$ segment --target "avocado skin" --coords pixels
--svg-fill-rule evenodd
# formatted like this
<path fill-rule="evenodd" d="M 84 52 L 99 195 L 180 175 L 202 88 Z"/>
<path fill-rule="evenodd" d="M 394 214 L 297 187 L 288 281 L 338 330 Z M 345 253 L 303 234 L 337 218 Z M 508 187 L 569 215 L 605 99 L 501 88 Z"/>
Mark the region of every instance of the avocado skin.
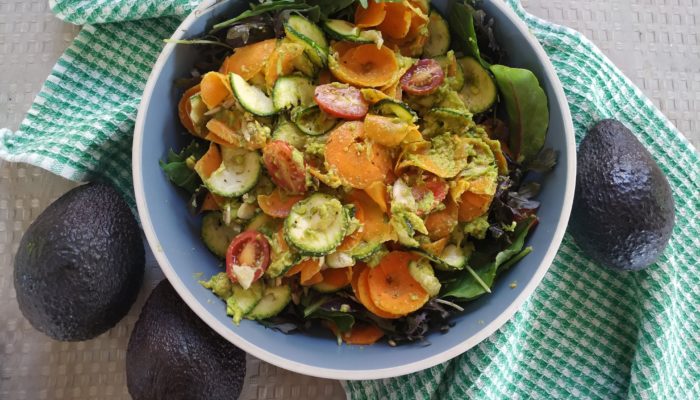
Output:
<path fill-rule="evenodd" d="M 219 335 L 206 325 L 181 299 L 167 280 L 163 280 L 154 289 L 143 308 L 129 341 L 126 357 L 126 366 L 128 391 L 134 400 L 201 400 L 237 399 L 242 389 L 246 370 L 246 354 Z"/>
<path fill-rule="evenodd" d="M 650 154 L 626 126 L 615 120 L 603 120 L 594 126 L 580 144 L 577 160 L 578 166 L 576 191 L 570 227 L 571 232 L 579 246 L 592 258 L 600 264 L 616 269 L 633 271 L 642 269 L 654 263 L 663 252 L 671 235 L 675 223 L 674 204 L 671 188 L 666 178 Z"/>
<path fill-rule="evenodd" d="M 137 297 L 143 279 L 145 259 L 145 254 L 139 226 L 129 208 L 118 192 L 108 184 L 90 183 L 71 190 L 53 203 L 32 223 L 21 240 L 14 264 L 14 281 L 19 308 L 34 328 L 57 340 L 68 341 L 80 341 L 93 338 L 110 329 L 126 315 Z"/>

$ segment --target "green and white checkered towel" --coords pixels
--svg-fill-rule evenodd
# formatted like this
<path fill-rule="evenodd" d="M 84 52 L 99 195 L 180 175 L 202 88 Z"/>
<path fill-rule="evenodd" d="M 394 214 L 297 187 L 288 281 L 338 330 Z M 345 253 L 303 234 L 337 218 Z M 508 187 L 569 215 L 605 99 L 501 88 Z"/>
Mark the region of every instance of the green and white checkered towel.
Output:
<path fill-rule="evenodd" d="M 653 155 L 672 185 L 676 206 L 676 226 L 666 252 L 655 266 L 638 273 L 616 273 L 602 268 L 589 261 L 568 235 L 543 282 L 510 322 L 475 348 L 447 363 L 413 375 L 385 380 L 344 383 L 350 399 L 477 398 L 500 399 L 525 398 L 599 398 L 700 399 L 700 158 L 697 152 L 656 108 L 593 44 L 575 31 L 548 23 L 526 13 L 517 0 L 507 1 L 546 49 L 562 82 L 571 107 L 578 141 L 595 121 L 612 116 L 630 127 Z M 72 23 L 106 24 L 85 26 L 73 44 L 59 60 L 18 131 L 0 130 L 0 158 L 37 165 L 72 180 L 109 179 L 133 202 L 130 162 L 132 131 L 141 94 L 164 39 L 172 33 L 185 14 L 195 6 L 198 0 L 51 0 L 51 6 L 58 16 Z M 160 17 L 157 21 L 142 19 Z"/>

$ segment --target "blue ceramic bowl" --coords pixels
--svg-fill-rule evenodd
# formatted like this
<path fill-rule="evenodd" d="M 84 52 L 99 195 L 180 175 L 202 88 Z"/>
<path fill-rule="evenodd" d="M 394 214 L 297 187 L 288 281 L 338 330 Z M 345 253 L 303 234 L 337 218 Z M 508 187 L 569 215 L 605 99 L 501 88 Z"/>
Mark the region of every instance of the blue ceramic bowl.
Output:
<path fill-rule="evenodd" d="M 178 121 L 176 109 L 180 94 L 173 86 L 174 79 L 188 75 L 196 58 L 196 49 L 191 46 L 166 45 L 155 66 L 145 89 L 137 120 L 133 148 L 133 177 L 139 213 L 147 239 L 165 275 L 188 305 L 210 326 L 228 340 L 247 352 L 274 365 L 303 374 L 336 379 L 375 379 L 403 375 L 430 367 L 459 355 L 482 341 L 507 322 L 540 282 L 552 262 L 565 232 L 573 198 L 575 179 L 575 150 L 574 133 L 567 102 L 560 83 L 546 54 L 526 27 L 501 0 L 484 0 L 483 5 L 489 15 L 495 19 L 496 35 L 509 56 L 508 65 L 530 69 L 537 75 L 549 98 L 550 126 L 546 145 L 559 151 L 559 161 L 555 170 L 546 177 L 539 199 L 541 203 L 539 226 L 527 241 L 534 251 L 497 281 L 491 294 L 469 304 L 465 312 L 455 319 L 456 325 L 446 334 L 434 333 L 429 336 L 430 345 L 415 344 L 392 347 L 382 343 L 366 347 L 339 345 L 329 337 L 302 334 L 286 335 L 246 320 L 236 327 L 226 315 L 224 303 L 199 284 L 195 276 L 199 273 L 209 276 L 220 271 L 220 263 L 204 246 L 199 235 L 199 218 L 189 214 L 186 205 L 187 198 L 169 182 L 159 167 L 158 160 L 164 159 L 170 148 L 182 148 L 191 138 L 180 134 L 183 130 Z M 182 23 L 172 38 L 192 37 L 202 33 L 215 22 L 245 10 L 246 1 L 232 0 L 223 2 L 206 1 Z M 436 1 L 435 5 L 443 10 L 448 1 Z M 514 280 L 518 283 L 515 289 L 508 287 Z"/>

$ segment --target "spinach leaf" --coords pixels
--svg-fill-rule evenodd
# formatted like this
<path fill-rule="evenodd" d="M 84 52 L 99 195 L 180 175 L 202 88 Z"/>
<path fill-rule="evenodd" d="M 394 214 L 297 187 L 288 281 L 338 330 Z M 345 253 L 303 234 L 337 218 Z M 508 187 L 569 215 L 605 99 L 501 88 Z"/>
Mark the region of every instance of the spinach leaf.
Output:
<path fill-rule="evenodd" d="M 526 171 L 532 171 L 540 173 L 545 173 L 551 171 L 557 163 L 557 159 L 558 155 L 557 151 L 551 148 L 544 148 L 539 152 L 537 156 L 524 165 Z"/>
<path fill-rule="evenodd" d="M 476 274 L 488 287 L 492 287 L 497 274 L 506 270 L 529 253 L 531 248 L 523 249 L 525 239 L 531 227 L 533 226 L 534 218 L 521 221 L 516 227 L 512 243 L 506 248 L 498 253 L 492 261 L 483 266 L 473 269 Z M 473 276 L 465 272 L 463 275 L 448 285 L 441 297 L 453 297 L 462 300 L 472 300 L 488 292 Z M 479 257 L 475 252 L 474 257 Z"/>
<path fill-rule="evenodd" d="M 201 180 L 198 175 L 188 164 L 193 165 L 194 161 L 202 156 L 206 150 L 198 141 L 194 141 L 179 153 L 175 153 L 171 148 L 167 157 L 167 161 L 158 161 L 166 175 L 175 185 L 184 189 L 190 194 L 194 193 L 201 184 Z"/>
<path fill-rule="evenodd" d="M 455 36 L 459 39 L 467 54 L 477 59 L 484 68 L 489 68 L 490 64 L 482 58 L 480 53 L 474 21 L 475 9 L 470 5 L 462 2 L 452 1 L 449 7 L 448 18 L 449 25 Z"/>
<path fill-rule="evenodd" d="M 528 233 L 529 233 L 530 229 L 534 224 L 535 218 L 531 217 L 518 223 L 514 232 L 514 239 L 510 246 L 497 254 L 494 262 L 498 272 L 501 272 L 501 266 L 519 254 L 523 249 L 524 243 Z"/>
<path fill-rule="evenodd" d="M 490 70 L 494 76 L 509 118 L 510 134 L 510 148 L 516 156 L 518 162 L 528 161 L 536 157 L 544 145 L 548 127 L 549 115 L 547 97 L 536 76 L 529 70 L 498 65 L 492 65 Z"/>
<path fill-rule="evenodd" d="M 351 329 L 355 322 L 355 317 L 351 313 L 347 312 L 327 310 L 322 308 L 315 311 L 309 315 L 309 319 L 310 318 L 322 319 L 334 323 L 338 328 L 342 332 L 346 332 Z"/>
<path fill-rule="evenodd" d="M 463 300 L 470 300 L 487 293 L 483 286 L 470 274 L 469 275 L 467 270 L 460 278 L 448 285 L 445 292 L 441 297 L 454 297 Z M 495 263 L 492 262 L 484 267 L 474 270 L 474 271 L 484 283 L 490 287 L 492 286 L 495 279 L 497 269 Z"/>

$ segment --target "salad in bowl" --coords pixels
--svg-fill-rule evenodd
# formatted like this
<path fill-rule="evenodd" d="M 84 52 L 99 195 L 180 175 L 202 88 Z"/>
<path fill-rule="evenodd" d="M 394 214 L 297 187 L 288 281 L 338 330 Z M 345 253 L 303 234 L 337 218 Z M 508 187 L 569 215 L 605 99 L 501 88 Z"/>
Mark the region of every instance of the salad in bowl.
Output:
<path fill-rule="evenodd" d="M 206 36 L 177 42 L 203 46 L 201 64 L 183 81 L 186 87 L 176 110 L 179 120 L 192 139 L 187 147 L 173 150 L 160 165 L 170 180 L 191 195 L 190 208 L 201 215 L 201 240 L 221 262 L 220 272 L 203 278 L 200 283 L 223 301 L 234 325 L 247 318 L 286 333 L 305 332 L 321 326 L 341 343 L 368 346 L 383 339 L 392 346 L 423 340 L 430 331 L 449 331 L 453 316 L 462 312 L 466 303 L 490 293 L 495 281 L 532 251 L 525 240 L 538 224 L 537 178 L 554 167 L 557 153 L 544 147 L 549 120 L 548 98 L 532 71 L 503 65 L 504 55 L 492 31 L 492 19 L 466 2 L 453 2 L 444 15 L 422 0 L 333 2 L 280 0 L 255 4 L 244 13 L 216 24 Z"/>

